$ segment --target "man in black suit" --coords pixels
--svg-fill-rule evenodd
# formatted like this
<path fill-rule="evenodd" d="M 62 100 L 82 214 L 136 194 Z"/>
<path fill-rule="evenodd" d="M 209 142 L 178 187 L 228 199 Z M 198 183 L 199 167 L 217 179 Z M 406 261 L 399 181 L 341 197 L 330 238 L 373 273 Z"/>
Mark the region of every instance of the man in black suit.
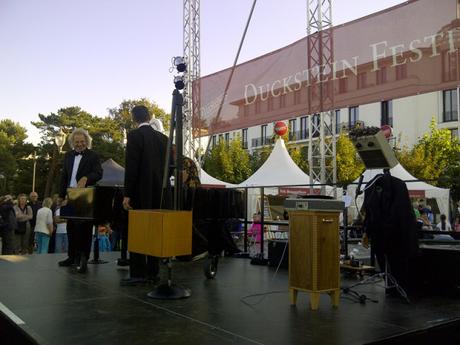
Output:
<path fill-rule="evenodd" d="M 165 208 L 168 198 L 166 198 L 162 205 L 161 201 L 164 170 L 168 138 L 163 134 L 153 129 L 149 123 L 151 115 L 145 106 L 135 106 L 132 110 L 132 117 L 138 128 L 131 131 L 127 137 L 125 175 L 125 195 L 123 201 L 123 207 L 127 210 L 131 208 L 136 209 L 158 209 L 161 207 Z M 159 258 L 130 252 L 130 277 L 121 281 L 121 285 L 136 285 L 150 280 L 154 282 L 159 281 Z"/>
<path fill-rule="evenodd" d="M 102 169 L 98 155 L 90 149 L 92 140 L 87 131 L 83 129 L 76 128 L 69 137 L 69 143 L 72 149 L 65 154 L 61 179 L 59 197 L 63 200 L 67 193 L 67 188 L 82 188 L 93 185 L 102 178 Z M 69 220 L 67 223 L 68 247 L 68 258 L 59 262 L 59 266 L 69 266 L 76 263 L 78 272 L 85 273 L 87 269 L 87 262 L 91 248 L 93 223 L 90 221 L 79 221 Z"/>

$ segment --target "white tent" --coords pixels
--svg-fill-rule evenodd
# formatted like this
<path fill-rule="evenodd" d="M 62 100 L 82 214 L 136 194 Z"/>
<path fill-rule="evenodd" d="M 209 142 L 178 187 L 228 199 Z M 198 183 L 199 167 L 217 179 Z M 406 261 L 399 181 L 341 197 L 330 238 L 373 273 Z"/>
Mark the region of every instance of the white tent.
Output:
<path fill-rule="evenodd" d="M 238 187 L 246 188 L 247 187 L 269 187 L 264 189 L 264 194 L 277 195 L 279 191 L 278 186 L 296 186 L 303 185 L 307 188 L 310 183 L 310 177 L 299 168 L 290 156 L 286 148 L 284 141 L 280 138 L 276 142 L 274 147 L 270 155 L 261 167 L 252 175 L 246 180 L 239 184 Z M 257 202 L 260 197 L 259 188 L 248 188 L 248 215 L 255 213 Z M 331 194 L 333 190 L 331 186 L 326 186 L 326 190 L 327 194 Z M 320 186 L 314 188 L 320 189 Z M 317 185 L 319 182 L 315 182 Z"/>
<path fill-rule="evenodd" d="M 246 180 L 239 184 L 238 187 L 255 187 L 262 186 L 273 187 L 282 186 L 305 185 L 310 184 L 310 177 L 301 170 L 292 159 L 289 154 L 282 139 L 278 139 L 269 157 L 257 171 Z"/>
<path fill-rule="evenodd" d="M 436 199 L 439 209 L 441 214 L 445 214 L 449 218 L 449 199 L 450 193 L 449 189 L 440 188 L 421 181 L 415 182 L 406 182 L 407 189 L 410 191 L 424 191 L 425 198 L 432 198 Z M 400 164 L 399 164 L 390 170 L 391 175 L 405 181 L 416 181 L 417 179 L 413 176 Z M 363 173 L 364 175 L 362 188 L 364 188 L 365 184 L 378 174 L 383 173 L 382 169 L 368 169 Z M 349 187 L 348 191 L 353 195 L 355 195 L 355 191 L 358 185 L 354 184 Z M 354 182 L 358 184 L 359 178 Z"/>
<path fill-rule="evenodd" d="M 209 175 L 204 169 L 200 169 L 200 181 L 202 185 L 225 187 L 226 188 L 235 187 L 236 185 L 219 180 Z"/>

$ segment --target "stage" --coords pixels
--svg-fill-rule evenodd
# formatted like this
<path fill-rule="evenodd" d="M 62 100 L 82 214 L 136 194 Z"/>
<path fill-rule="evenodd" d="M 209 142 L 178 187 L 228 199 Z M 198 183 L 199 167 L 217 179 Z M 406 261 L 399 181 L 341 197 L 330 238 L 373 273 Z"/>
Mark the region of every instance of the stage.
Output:
<path fill-rule="evenodd" d="M 264 266 L 253 266 L 247 258 L 221 258 L 215 280 L 207 280 L 203 273 L 203 260 L 192 262 L 179 262 L 175 264 L 174 276 L 176 282 L 192 289 L 192 296 L 188 299 L 172 301 L 153 300 L 146 296 L 153 286 L 125 287 L 119 286 L 119 280 L 128 274 L 127 268 L 116 266 L 118 252 L 100 253 L 110 263 L 90 266 L 86 275 L 75 273 L 72 269 L 58 267 L 57 262 L 65 257 L 58 254 L 24 256 L 0 256 L 0 344 L 94 345 L 109 344 L 143 345 L 148 344 L 355 344 L 365 344 L 398 334 L 429 328 L 440 329 L 435 337 L 443 344 L 459 344 L 460 330 L 457 319 L 460 315 L 459 299 L 445 296 L 418 297 L 409 305 L 397 298 L 386 297 L 381 284 L 360 286 L 356 291 L 378 301 L 361 304 L 342 296 L 339 309 L 332 309 L 328 295 L 322 296 L 318 312 L 309 310 L 307 293 L 299 293 L 297 307 L 291 307 L 289 303 L 287 270 L 282 269 L 274 276 L 275 268 Z M 406 342 L 383 342 L 380 344 L 419 344 L 418 340 Z M 343 286 L 355 283 L 357 279 L 347 278 Z M 263 296 L 243 298 L 248 295 L 272 292 Z M 166 267 L 162 265 L 162 276 L 166 274 Z"/>

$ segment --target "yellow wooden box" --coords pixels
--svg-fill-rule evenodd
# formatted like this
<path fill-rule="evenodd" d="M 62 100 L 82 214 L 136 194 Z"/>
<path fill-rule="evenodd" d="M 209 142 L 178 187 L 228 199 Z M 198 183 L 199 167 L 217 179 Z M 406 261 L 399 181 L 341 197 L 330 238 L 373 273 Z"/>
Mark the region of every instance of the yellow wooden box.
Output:
<path fill-rule="evenodd" d="M 184 255 L 191 255 L 192 251 L 192 211 L 162 210 L 129 210 L 128 250 L 131 252 L 165 258 L 168 257 Z"/>

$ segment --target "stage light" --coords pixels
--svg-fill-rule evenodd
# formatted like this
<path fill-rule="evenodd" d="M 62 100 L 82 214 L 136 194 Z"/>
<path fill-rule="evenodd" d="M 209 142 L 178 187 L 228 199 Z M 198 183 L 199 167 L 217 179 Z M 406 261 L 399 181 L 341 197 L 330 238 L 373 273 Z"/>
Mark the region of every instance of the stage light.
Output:
<path fill-rule="evenodd" d="M 179 76 L 179 75 L 174 77 L 174 83 L 175 87 L 177 90 L 181 90 L 185 88 L 184 76 Z"/>
<path fill-rule="evenodd" d="M 176 66 L 177 71 L 181 73 L 186 71 L 186 66 L 185 59 L 182 57 L 174 57 L 173 60 L 173 65 Z"/>

